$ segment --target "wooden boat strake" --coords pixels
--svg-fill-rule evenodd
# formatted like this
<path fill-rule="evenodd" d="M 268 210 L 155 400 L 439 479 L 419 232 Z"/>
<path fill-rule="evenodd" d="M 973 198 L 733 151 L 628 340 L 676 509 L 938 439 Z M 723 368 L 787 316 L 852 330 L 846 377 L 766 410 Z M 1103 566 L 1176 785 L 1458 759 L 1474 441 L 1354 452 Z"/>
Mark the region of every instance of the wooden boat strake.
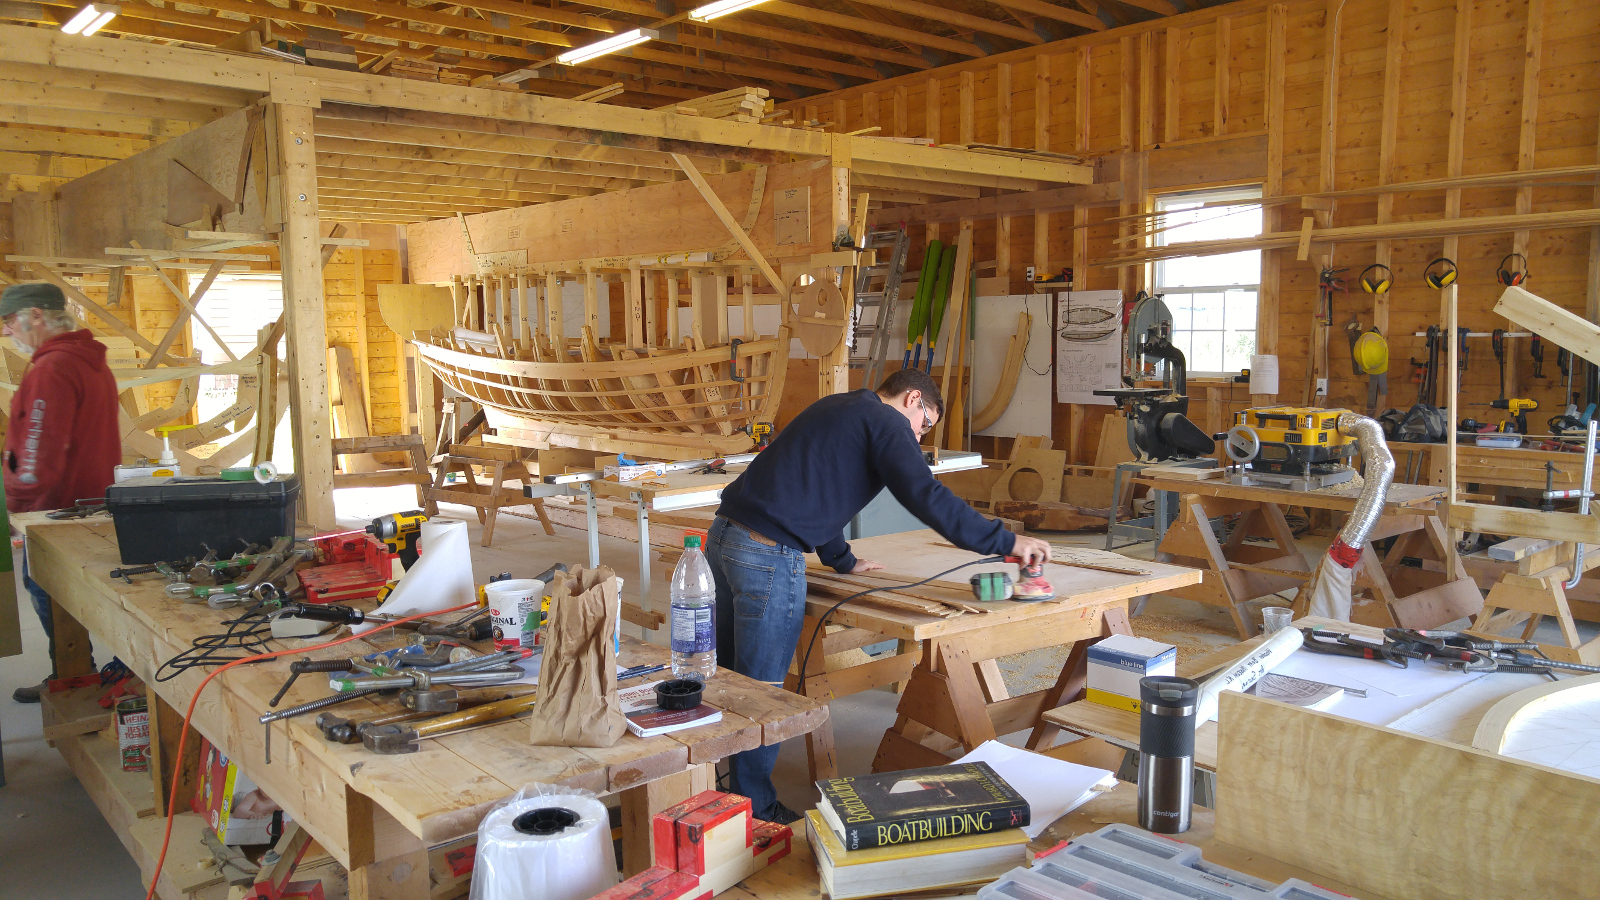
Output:
<path fill-rule="evenodd" d="M 463 329 L 414 341 L 420 358 L 450 387 L 483 406 L 490 426 L 515 443 L 619 452 L 625 450 L 667 458 L 690 459 L 742 451 L 752 446 L 748 430 L 753 423 L 775 421 L 787 367 L 789 339 L 787 327 L 771 338 L 697 349 L 692 338 L 687 349 L 600 347 L 586 328 L 579 344 L 580 359 L 565 350 L 557 351 L 542 332 L 510 345 L 498 336 Z"/>

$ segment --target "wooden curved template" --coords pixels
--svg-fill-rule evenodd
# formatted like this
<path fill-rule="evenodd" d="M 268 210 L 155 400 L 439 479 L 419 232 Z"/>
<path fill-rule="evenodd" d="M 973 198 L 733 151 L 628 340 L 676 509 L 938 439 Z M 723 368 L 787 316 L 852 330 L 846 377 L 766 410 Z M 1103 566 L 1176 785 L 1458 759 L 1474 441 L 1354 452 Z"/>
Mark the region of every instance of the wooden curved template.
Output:
<path fill-rule="evenodd" d="M 1016 500 L 1041 500 L 1049 502 L 1060 502 L 1066 462 L 1066 451 L 1028 448 L 1015 453 L 1007 467 L 991 489 L 990 502 Z M 1011 492 L 1011 484 L 1014 477 L 1026 469 L 1037 473 L 1041 480 L 1041 495 L 1033 498 L 1016 497 Z"/>
<path fill-rule="evenodd" d="M 795 299 L 797 308 L 794 319 L 796 336 L 808 353 L 821 357 L 833 351 L 843 339 L 849 320 L 843 296 L 838 286 L 827 280 L 817 279 L 806 286 Z"/>
<path fill-rule="evenodd" d="M 1507 737 L 1518 718 L 1536 710 L 1558 695 L 1564 700 L 1582 700 L 1600 696 L 1600 673 L 1538 685 L 1515 693 L 1494 704 L 1479 723 L 1472 740 L 1472 747 L 1494 753 L 1500 753 Z"/>
<path fill-rule="evenodd" d="M 971 432 L 976 433 L 988 428 L 998 420 L 1009 406 L 1019 379 L 1031 327 L 1031 316 L 1027 311 L 1019 312 L 1018 327 L 1010 342 L 1004 367 L 994 393 L 985 407 L 972 417 Z"/>

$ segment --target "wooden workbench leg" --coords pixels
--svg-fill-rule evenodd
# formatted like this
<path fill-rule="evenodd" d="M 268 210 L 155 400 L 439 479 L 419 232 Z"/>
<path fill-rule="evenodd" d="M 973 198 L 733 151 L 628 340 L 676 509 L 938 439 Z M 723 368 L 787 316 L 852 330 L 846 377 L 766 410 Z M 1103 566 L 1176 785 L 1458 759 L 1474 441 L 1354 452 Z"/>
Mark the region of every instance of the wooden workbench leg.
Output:
<path fill-rule="evenodd" d="M 55 647 L 54 671 L 57 678 L 68 678 L 89 674 L 95 671 L 92 656 L 92 644 L 87 630 L 57 602 L 52 598 L 52 616 Z"/>
<path fill-rule="evenodd" d="M 993 722 L 989 715 L 983 687 L 978 678 L 978 663 L 973 661 L 964 641 L 941 641 L 939 648 L 940 667 L 947 680 L 950 701 L 953 707 L 958 728 L 961 733 L 957 738 L 968 753 L 985 741 L 997 739 Z"/>
<path fill-rule="evenodd" d="M 1078 641 L 1072 647 L 1055 683 L 1046 695 L 1040 710 L 1049 711 L 1076 700 L 1085 689 L 1087 670 L 1087 651 L 1090 645 L 1113 634 L 1133 634 L 1126 613 L 1120 609 L 1110 609 L 1103 614 L 1100 638 Z M 1036 723 L 1026 745 L 1028 750 L 1042 750 L 1052 747 L 1061 730 L 1058 726 L 1045 721 L 1041 717 Z"/>
<path fill-rule="evenodd" d="M 621 791 L 621 834 L 623 849 L 623 878 L 629 878 L 651 867 L 654 859 L 651 819 L 655 814 L 700 792 L 713 789 L 715 785 L 715 769 L 708 763 Z"/>
<path fill-rule="evenodd" d="M 431 893 L 428 852 L 425 848 L 395 856 L 349 871 L 349 900 L 429 900 Z"/>
<path fill-rule="evenodd" d="M 980 682 L 988 702 L 993 703 L 1002 701 L 1011 698 L 998 665 L 997 660 L 989 659 L 978 663 L 977 670 Z"/>
<path fill-rule="evenodd" d="M 806 734 L 805 741 L 810 777 L 813 782 L 838 777 L 836 750 L 831 716 L 817 728 Z"/>
<path fill-rule="evenodd" d="M 195 793 L 200 764 L 200 735 L 191 729 L 181 758 L 177 755 L 183 721 L 183 715 L 163 701 L 152 687 L 147 685 L 148 717 L 150 732 L 150 768 L 156 805 L 156 816 L 166 816 L 167 802 L 176 782 L 178 806 L 181 810 Z"/>

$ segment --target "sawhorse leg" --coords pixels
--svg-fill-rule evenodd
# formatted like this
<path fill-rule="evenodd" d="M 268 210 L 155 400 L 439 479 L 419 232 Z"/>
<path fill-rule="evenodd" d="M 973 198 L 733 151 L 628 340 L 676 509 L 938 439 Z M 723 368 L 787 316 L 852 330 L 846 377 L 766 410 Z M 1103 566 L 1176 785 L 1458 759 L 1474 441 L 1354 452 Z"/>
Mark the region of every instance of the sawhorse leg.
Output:
<path fill-rule="evenodd" d="M 1052 710 L 1077 699 L 1086 687 L 1087 649 L 1100 639 L 1116 634 L 1133 634 L 1126 612 L 1120 609 L 1111 609 L 1103 614 L 1100 638 L 1081 640 L 1073 645 L 1054 685 L 1048 691 L 1042 709 Z M 1061 730 L 1060 727 L 1045 721 L 1041 718 L 1033 729 L 1026 744 L 1027 749 L 1037 751 L 1052 747 Z"/>

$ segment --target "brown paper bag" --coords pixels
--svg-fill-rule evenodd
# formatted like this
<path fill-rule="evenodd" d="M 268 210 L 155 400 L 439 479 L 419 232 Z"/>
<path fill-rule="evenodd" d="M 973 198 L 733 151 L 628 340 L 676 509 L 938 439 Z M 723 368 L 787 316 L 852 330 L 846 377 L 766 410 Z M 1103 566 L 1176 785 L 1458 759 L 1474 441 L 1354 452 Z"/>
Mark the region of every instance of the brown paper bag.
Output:
<path fill-rule="evenodd" d="M 534 745 L 602 748 L 614 745 L 627 730 L 617 693 L 615 639 L 619 613 L 620 587 L 613 570 L 603 566 L 593 569 L 577 568 L 556 577 L 544 631 L 545 650 L 538 685 L 538 697 L 531 716 L 531 741 Z"/>

